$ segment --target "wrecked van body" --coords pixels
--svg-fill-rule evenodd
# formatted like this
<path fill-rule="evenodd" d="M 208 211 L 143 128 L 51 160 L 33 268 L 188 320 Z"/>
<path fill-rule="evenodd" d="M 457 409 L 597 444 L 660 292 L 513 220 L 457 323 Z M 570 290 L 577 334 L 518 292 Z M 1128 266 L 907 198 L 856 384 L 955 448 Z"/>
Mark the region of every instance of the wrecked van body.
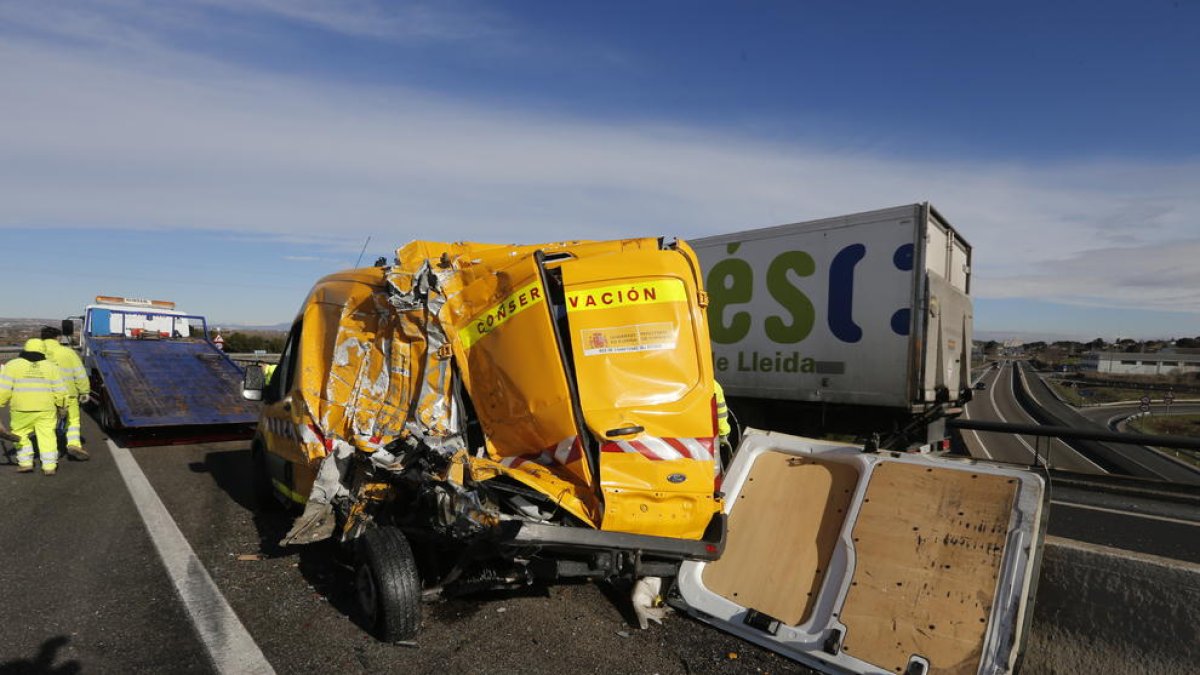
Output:
<path fill-rule="evenodd" d="M 411 637 L 419 624 L 419 600 L 424 596 L 523 586 L 536 578 L 673 576 L 680 561 L 718 559 L 725 540 L 711 359 L 698 261 L 686 243 L 651 238 L 604 242 L 570 242 L 532 246 L 413 242 L 397 250 L 394 265 L 335 273 L 316 283 L 299 313 L 271 380 L 259 389 L 248 374 L 247 396 L 261 390 L 264 407 L 253 447 L 256 489 L 264 500 L 278 499 L 305 506 L 283 543 L 309 543 L 333 537 L 356 552 L 359 599 L 377 635 L 389 641 Z"/>

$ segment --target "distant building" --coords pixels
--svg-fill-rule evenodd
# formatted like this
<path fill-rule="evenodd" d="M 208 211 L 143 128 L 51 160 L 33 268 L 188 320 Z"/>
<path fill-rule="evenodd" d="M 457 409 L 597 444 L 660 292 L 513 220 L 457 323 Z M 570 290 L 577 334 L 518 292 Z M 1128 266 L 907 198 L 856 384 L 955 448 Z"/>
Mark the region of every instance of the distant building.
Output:
<path fill-rule="evenodd" d="M 1143 375 L 1174 375 L 1200 372 L 1200 354 L 1189 354 L 1168 352 L 1150 353 L 1098 352 L 1089 352 L 1082 357 L 1081 370 L 1105 373 Z"/>

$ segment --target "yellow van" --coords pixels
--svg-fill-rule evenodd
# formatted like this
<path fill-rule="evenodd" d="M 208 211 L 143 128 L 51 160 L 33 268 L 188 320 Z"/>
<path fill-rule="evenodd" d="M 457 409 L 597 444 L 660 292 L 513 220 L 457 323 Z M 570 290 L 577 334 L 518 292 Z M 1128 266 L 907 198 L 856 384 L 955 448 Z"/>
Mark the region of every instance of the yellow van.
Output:
<path fill-rule="evenodd" d="M 712 364 L 699 262 L 685 242 L 646 238 L 603 242 L 580 241 L 537 245 L 413 242 L 397 250 L 394 265 L 334 273 L 315 284 L 295 321 L 276 369 L 263 387 L 261 371 L 250 369 L 244 394 L 265 402 L 253 447 L 256 486 L 262 498 L 305 506 L 284 543 L 307 543 L 335 536 L 356 554 L 358 595 L 371 628 L 385 641 L 406 639 L 419 629 L 421 597 L 522 586 L 537 578 L 673 575 L 681 560 L 717 560 L 723 549 L 726 529 L 721 496 Z"/>

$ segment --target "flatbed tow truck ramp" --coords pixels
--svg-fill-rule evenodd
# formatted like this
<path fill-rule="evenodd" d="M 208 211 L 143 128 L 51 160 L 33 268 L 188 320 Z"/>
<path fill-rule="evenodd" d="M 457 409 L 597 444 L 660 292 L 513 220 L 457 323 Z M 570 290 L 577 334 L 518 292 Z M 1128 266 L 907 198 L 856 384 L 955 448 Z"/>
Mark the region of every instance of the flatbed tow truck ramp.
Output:
<path fill-rule="evenodd" d="M 84 364 L 91 378 L 102 426 L 110 430 L 179 427 L 252 425 L 257 421 L 258 405 L 241 397 L 242 370 L 208 338 L 205 318 L 175 310 L 174 303 L 103 296 L 85 310 L 81 340 Z"/>

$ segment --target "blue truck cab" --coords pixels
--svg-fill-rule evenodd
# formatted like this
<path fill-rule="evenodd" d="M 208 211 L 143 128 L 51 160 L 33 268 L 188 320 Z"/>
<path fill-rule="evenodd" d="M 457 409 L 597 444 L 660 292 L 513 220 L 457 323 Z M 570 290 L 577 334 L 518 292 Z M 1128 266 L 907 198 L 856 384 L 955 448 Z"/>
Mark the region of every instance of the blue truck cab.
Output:
<path fill-rule="evenodd" d="M 161 427 L 190 427 L 206 425 L 253 425 L 257 420 L 258 406 L 241 397 L 242 369 L 208 338 L 205 318 L 177 310 L 172 302 L 97 295 L 96 302 L 85 307 L 80 340 L 84 365 L 89 374 L 101 425 L 110 430 Z"/>

